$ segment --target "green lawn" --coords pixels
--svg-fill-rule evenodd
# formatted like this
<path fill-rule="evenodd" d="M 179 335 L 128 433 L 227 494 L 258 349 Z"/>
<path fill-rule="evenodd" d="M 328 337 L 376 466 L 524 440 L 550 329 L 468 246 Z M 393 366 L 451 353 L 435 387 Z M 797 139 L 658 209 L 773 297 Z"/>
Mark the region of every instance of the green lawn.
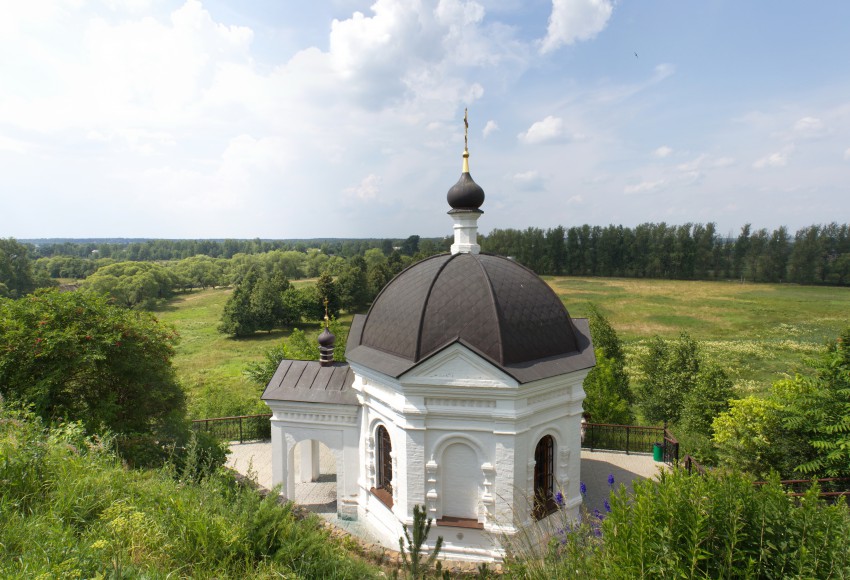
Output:
<path fill-rule="evenodd" d="M 827 340 L 834 339 L 842 329 L 850 325 L 850 288 L 813 287 L 784 284 L 743 284 L 731 282 L 705 282 L 631 279 L 548 277 L 547 281 L 563 299 L 573 317 L 586 316 L 588 303 L 594 302 L 609 319 L 626 344 L 627 353 L 633 359 L 653 334 L 672 339 L 683 331 L 704 342 L 705 349 L 720 366 L 729 373 L 742 392 L 761 391 L 819 351 Z"/>
<path fill-rule="evenodd" d="M 544 277 L 562 298 L 573 318 L 585 316 L 589 302 L 595 303 L 609 319 L 624 341 L 631 361 L 653 334 L 672 339 L 684 330 L 703 342 L 706 350 L 733 378 L 742 393 L 761 391 L 819 349 L 850 323 L 850 289 L 797 286 L 793 285 L 594 278 Z M 194 418 L 267 411 L 258 398 L 262 388 L 248 382 L 242 374 L 248 362 L 260 359 L 263 352 L 287 336 L 288 332 L 259 333 L 249 339 L 234 339 L 221 334 L 216 329 L 230 289 L 213 289 L 181 295 L 157 313 L 160 318 L 175 325 L 182 336 L 175 359 L 178 374 L 189 395 L 190 413 Z M 319 334 L 319 325 L 301 325 L 305 332 Z"/>
<path fill-rule="evenodd" d="M 178 375 L 188 394 L 190 416 L 195 418 L 267 412 L 267 407 L 258 400 L 262 389 L 247 380 L 243 372 L 249 362 L 259 360 L 264 352 L 286 337 L 290 332 L 277 331 L 269 333 L 261 332 L 249 338 L 235 339 L 220 333 L 217 328 L 226 301 L 233 289 L 210 289 L 181 295 L 171 300 L 167 306 L 156 313 L 159 318 L 174 325 L 180 334 L 181 339 L 177 347 L 174 361 Z"/>

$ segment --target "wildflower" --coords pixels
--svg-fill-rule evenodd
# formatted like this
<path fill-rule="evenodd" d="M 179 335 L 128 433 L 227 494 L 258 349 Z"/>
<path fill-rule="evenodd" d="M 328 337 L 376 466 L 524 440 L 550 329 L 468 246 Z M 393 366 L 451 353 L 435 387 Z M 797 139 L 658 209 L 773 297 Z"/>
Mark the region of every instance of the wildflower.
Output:
<path fill-rule="evenodd" d="M 580 492 L 583 496 L 586 495 L 587 491 L 586 486 L 584 482 L 580 482 Z"/>
<path fill-rule="evenodd" d="M 610 513 L 611 511 L 611 506 L 608 500 L 604 500 L 604 508 L 606 512 Z"/>
<path fill-rule="evenodd" d="M 555 495 L 555 501 L 558 506 L 563 507 L 564 503 L 564 499 L 563 495 L 561 491 L 557 491 Z"/>
<path fill-rule="evenodd" d="M 564 546 L 567 542 L 567 534 L 571 532 L 569 525 L 565 528 L 556 528 L 556 535 L 560 537 L 559 541 Z"/>
<path fill-rule="evenodd" d="M 102 549 L 108 547 L 108 543 L 104 540 L 103 539 L 99 539 L 91 544 L 90 548 L 93 549 L 97 550 Z"/>
<path fill-rule="evenodd" d="M 604 516 L 598 509 L 594 509 L 593 516 L 600 520 L 604 519 Z"/>
<path fill-rule="evenodd" d="M 609 486 L 613 486 L 615 482 L 615 480 L 613 474 L 609 474 L 608 478 L 607 482 L 608 481 Z"/>

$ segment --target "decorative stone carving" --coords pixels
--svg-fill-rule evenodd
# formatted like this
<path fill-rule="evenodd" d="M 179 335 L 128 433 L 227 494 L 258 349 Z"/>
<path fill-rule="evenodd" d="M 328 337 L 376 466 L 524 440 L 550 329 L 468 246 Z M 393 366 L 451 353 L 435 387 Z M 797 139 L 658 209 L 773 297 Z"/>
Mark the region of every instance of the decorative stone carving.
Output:
<path fill-rule="evenodd" d="M 427 407 L 451 407 L 474 408 L 493 408 L 497 405 L 495 401 L 467 399 L 454 399 L 432 398 L 426 398 L 425 401 Z"/>
<path fill-rule="evenodd" d="M 437 519 L 439 508 L 438 480 L 437 476 L 438 472 L 438 465 L 433 458 L 426 463 L 426 488 L 427 486 L 426 497 L 427 507 L 430 518 Z"/>
<path fill-rule="evenodd" d="M 486 525 L 494 520 L 495 512 L 495 498 L 492 492 L 493 485 L 496 475 L 496 469 L 491 463 L 487 462 L 481 466 L 483 477 L 483 492 L 481 498 L 481 521 Z"/>
<path fill-rule="evenodd" d="M 375 443 L 374 436 L 370 435 L 367 439 L 367 468 L 370 486 L 373 487 L 376 485 L 376 470 L 375 447 Z"/>

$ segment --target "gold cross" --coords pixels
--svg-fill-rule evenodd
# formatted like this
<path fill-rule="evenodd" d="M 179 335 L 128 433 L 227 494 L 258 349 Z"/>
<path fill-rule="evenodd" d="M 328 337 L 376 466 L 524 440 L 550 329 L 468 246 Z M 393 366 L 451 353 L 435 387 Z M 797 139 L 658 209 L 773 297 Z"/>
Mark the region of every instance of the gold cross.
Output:
<path fill-rule="evenodd" d="M 468 108 L 465 108 L 464 121 L 465 127 L 464 142 L 465 146 L 465 150 L 469 149 L 468 148 L 468 126 L 469 128 L 468 119 Z"/>

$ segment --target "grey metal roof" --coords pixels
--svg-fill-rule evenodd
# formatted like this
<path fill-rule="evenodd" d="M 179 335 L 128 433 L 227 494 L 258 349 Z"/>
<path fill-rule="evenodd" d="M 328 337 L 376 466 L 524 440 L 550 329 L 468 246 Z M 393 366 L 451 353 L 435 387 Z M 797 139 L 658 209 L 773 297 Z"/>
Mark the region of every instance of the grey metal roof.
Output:
<path fill-rule="evenodd" d="M 460 253 L 452 255 L 445 254 L 425 259 L 403 271 L 382 290 L 365 317 L 355 317 L 349 337 L 346 354 L 347 359 L 396 377 L 450 344 L 460 342 L 521 382 L 526 382 L 593 366 L 595 361 L 586 322 L 573 321 L 560 299 L 534 272 L 508 259 L 493 255 Z"/>
<path fill-rule="evenodd" d="M 270 400 L 321 403 L 330 403 L 348 405 L 359 405 L 355 393 L 351 387 L 354 379 L 354 373 L 347 363 L 336 362 L 324 367 L 317 361 L 305 361 L 284 359 L 280 364 L 261 397 L 264 400 Z"/>

